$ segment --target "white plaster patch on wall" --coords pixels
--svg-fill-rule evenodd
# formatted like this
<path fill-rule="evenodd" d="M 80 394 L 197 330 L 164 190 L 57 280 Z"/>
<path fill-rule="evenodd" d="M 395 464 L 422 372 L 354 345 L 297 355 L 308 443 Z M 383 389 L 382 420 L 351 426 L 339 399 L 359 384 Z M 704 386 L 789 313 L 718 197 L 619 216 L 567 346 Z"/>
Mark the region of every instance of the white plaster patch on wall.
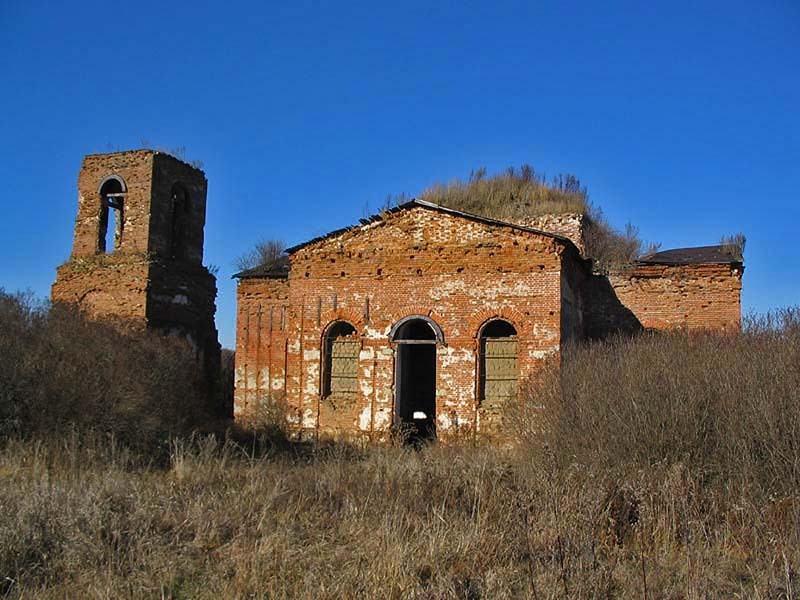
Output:
<path fill-rule="evenodd" d="M 449 430 L 453 426 L 453 422 L 448 414 L 441 412 L 437 416 L 437 429 L 444 431 Z"/>
<path fill-rule="evenodd" d="M 457 348 L 447 347 L 445 352 L 439 354 L 441 367 L 448 367 L 454 364 L 461 363 L 473 363 L 475 360 L 475 356 L 472 350 L 465 348 L 455 349 Z"/>
<path fill-rule="evenodd" d="M 451 276 L 438 278 L 437 284 L 431 287 L 428 293 L 429 298 L 435 301 L 439 301 L 445 298 L 449 298 L 453 295 L 467 291 L 468 286 L 464 280 L 460 278 L 455 278 Z"/>
<path fill-rule="evenodd" d="M 532 350 L 530 353 L 530 357 L 537 359 L 542 359 L 547 358 L 554 355 L 558 352 L 560 347 L 557 345 L 549 349 L 545 350 Z"/>
<path fill-rule="evenodd" d="M 554 328 L 544 325 L 540 323 L 536 323 L 534 326 L 534 337 L 541 339 L 558 339 L 558 330 Z"/>
<path fill-rule="evenodd" d="M 300 416 L 295 413 L 291 413 L 286 415 L 286 419 L 287 423 L 291 424 L 296 426 L 296 425 L 300 424 Z"/>
<path fill-rule="evenodd" d="M 512 281 L 506 279 L 502 279 L 493 283 L 492 280 L 487 278 L 485 284 L 481 286 L 474 286 L 466 290 L 472 297 L 479 298 L 500 296 L 527 297 L 534 297 L 539 296 L 538 290 L 539 286 L 531 285 L 531 280 L 516 278 Z"/>
<path fill-rule="evenodd" d="M 307 428 L 312 428 L 316 427 L 316 415 L 314 411 L 309 408 L 303 409 L 302 423 L 302 427 Z"/>
<path fill-rule="evenodd" d="M 245 381 L 246 373 L 246 369 L 244 366 L 240 366 L 235 369 L 234 380 L 234 384 L 236 389 L 240 389 Z"/>
<path fill-rule="evenodd" d="M 359 381 L 359 386 L 363 397 L 367 398 L 371 397 L 373 390 L 370 378 L 361 378 Z"/>
<path fill-rule="evenodd" d="M 366 346 L 368 347 L 364 347 L 360 350 L 359 357 L 359 361 L 373 360 L 375 353 L 374 348 L 370 346 Z"/>
<path fill-rule="evenodd" d="M 306 394 L 313 396 L 317 395 L 319 391 L 319 364 L 315 362 L 311 362 L 306 364 L 305 390 Z"/>
<path fill-rule="evenodd" d="M 391 329 L 392 328 L 388 327 L 383 331 L 370 327 L 366 327 L 364 336 L 366 339 L 375 340 L 386 339 Z"/>
<path fill-rule="evenodd" d="M 272 380 L 272 390 L 274 391 L 283 390 L 285 385 L 285 378 L 281 376 L 275 376 Z"/>
<path fill-rule="evenodd" d="M 303 355 L 304 361 L 318 361 L 320 358 L 320 349 L 305 349 Z"/>
<path fill-rule="evenodd" d="M 287 345 L 288 351 L 292 353 L 296 353 L 300 351 L 300 342 L 301 341 L 297 340 L 293 342 L 292 342 Z"/>
<path fill-rule="evenodd" d="M 389 409 L 385 408 L 377 409 L 374 420 L 374 427 L 379 430 L 384 429 L 388 429 L 391 425 L 391 413 Z"/>
<path fill-rule="evenodd" d="M 378 349 L 378 358 L 391 359 L 394 355 L 394 350 L 389 346 L 383 346 Z"/>
<path fill-rule="evenodd" d="M 362 431 L 368 431 L 370 427 L 371 415 L 371 407 L 367 406 L 361 412 L 358 419 L 359 427 Z"/>

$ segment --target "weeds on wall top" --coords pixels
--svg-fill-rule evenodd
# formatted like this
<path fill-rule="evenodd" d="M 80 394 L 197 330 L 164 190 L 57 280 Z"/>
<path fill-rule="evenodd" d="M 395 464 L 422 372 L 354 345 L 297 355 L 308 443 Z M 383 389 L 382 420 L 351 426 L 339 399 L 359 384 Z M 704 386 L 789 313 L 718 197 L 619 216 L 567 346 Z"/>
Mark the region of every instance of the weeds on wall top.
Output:
<path fill-rule="evenodd" d="M 560 174 L 549 182 L 530 165 L 525 164 L 518 168 L 509 167 L 501 173 L 488 176 L 485 166 L 472 171 L 467 181 L 455 180 L 448 183 L 437 183 L 425 189 L 421 195 L 422 200 L 452 208 L 464 212 L 481 215 L 500 220 L 514 222 L 550 214 L 588 214 L 590 210 L 587 191 L 578 178 L 570 174 Z"/>
<path fill-rule="evenodd" d="M 743 262 L 744 253 L 746 242 L 746 236 L 740 232 L 735 234 L 722 236 L 720 243 L 723 253 L 727 254 L 740 262 Z"/>
<path fill-rule="evenodd" d="M 488 177 L 485 166 L 472 171 L 467 181 L 455 180 L 449 183 L 437 183 L 426 189 L 421 196 L 422 200 L 465 212 L 499 220 L 524 224 L 529 224 L 534 219 L 545 215 L 584 214 L 584 253 L 587 258 L 592 258 L 595 271 L 605 273 L 627 267 L 641 257 L 658 249 L 657 245 L 644 243 L 639 236 L 638 228 L 628 223 L 622 231 L 614 228 L 606 219 L 601 209 L 590 202 L 587 189 L 574 174 L 559 174 L 548 181 L 544 175 L 537 173 L 531 165 L 523 164 L 520 168 L 509 167 L 503 172 Z"/>

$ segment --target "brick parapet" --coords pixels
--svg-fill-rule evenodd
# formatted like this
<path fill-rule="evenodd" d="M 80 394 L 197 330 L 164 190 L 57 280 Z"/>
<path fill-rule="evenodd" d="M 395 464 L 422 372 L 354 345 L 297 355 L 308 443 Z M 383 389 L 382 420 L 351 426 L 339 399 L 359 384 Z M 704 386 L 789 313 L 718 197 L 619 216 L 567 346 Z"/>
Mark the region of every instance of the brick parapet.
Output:
<path fill-rule="evenodd" d="M 644 328 L 663 329 L 677 328 L 733 331 L 741 329 L 741 290 L 742 264 L 661 265 L 638 265 L 629 271 L 609 275 L 609 281 L 619 301 L 633 313 Z"/>
<path fill-rule="evenodd" d="M 556 234 L 567 238 L 571 240 L 583 255 L 586 249 L 585 243 L 585 229 L 588 224 L 588 217 L 580 213 L 565 213 L 563 214 L 556 214 L 542 215 L 526 219 L 516 220 L 519 224 L 550 233 Z"/>

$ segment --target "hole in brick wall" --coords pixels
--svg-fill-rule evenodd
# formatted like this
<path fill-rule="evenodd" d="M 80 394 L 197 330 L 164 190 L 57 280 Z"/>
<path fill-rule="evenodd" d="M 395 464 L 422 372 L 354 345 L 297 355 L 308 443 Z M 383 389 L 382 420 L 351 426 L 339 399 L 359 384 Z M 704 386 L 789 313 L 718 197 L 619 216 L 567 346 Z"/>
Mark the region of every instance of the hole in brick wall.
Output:
<path fill-rule="evenodd" d="M 378 276 L 382 275 L 382 268 L 378 268 L 377 270 L 377 274 Z"/>
<path fill-rule="evenodd" d="M 464 271 L 464 267 L 458 267 L 456 270 L 457 273 L 462 273 Z"/>
<path fill-rule="evenodd" d="M 345 277 L 346 275 L 347 274 L 343 271 L 340 272 L 340 277 Z"/>
<path fill-rule="evenodd" d="M 422 273 L 422 269 L 417 268 L 416 273 L 417 275 L 421 275 Z"/>

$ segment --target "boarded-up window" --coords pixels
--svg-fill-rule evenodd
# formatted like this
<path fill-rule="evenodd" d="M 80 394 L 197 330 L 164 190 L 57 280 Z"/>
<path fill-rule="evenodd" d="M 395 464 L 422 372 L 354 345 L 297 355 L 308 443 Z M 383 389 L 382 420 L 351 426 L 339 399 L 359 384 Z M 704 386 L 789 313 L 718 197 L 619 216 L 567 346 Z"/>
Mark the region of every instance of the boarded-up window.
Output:
<path fill-rule="evenodd" d="M 482 405 L 501 405 L 516 397 L 518 388 L 518 345 L 515 328 L 506 321 L 496 320 L 485 325 L 481 332 L 480 341 L 480 360 L 479 371 L 480 381 L 479 392 Z"/>
<path fill-rule="evenodd" d="M 360 342 L 357 337 L 354 327 L 346 322 L 340 321 L 332 324 L 328 329 L 324 339 L 324 369 L 322 383 L 322 395 L 327 396 L 334 394 L 356 394 L 358 387 L 358 360 L 360 349 Z"/>

